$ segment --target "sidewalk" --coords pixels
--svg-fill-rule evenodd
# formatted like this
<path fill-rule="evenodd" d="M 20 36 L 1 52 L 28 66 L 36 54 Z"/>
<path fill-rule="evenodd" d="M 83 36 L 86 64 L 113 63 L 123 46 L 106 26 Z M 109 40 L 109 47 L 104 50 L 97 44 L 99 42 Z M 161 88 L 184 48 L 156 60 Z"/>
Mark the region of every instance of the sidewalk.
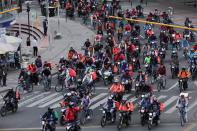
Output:
<path fill-rule="evenodd" d="M 62 38 L 60 39 L 54 39 L 54 32 L 57 31 L 57 25 L 58 21 L 57 17 L 52 17 L 54 18 L 50 18 L 49 25 L 50 27 L 48 31 L 49 32 L 49 36 L 44 38 L 39 41 L 39 53 L 42 57 L 42 61 L 49 61 L 53 63 L 58 63 L 59 60 L 61 56 L 67 57 L 67 54 L 71 46 L 76 50 L 80 52 L 81 46 L 83 45 L 87 38 L 89 38 L 91 42 L 92 40 L 93 42 L 94 32 L 89 29 L 85 26 L 81 25 L 79 22 L 71 21 L 68 18 L 67 23 L 65 19 L 66 18 L 60 18 L 60 33 L 62 34 Z M 16 85 L 17 85 L 17 78 L 18 72 L 15 72 L 8 74 L 7 81 L 8 79 L 7 86 L 7 87 L 0 88 L 0 93 L 5 92 L 10 88 L 14 88 L 13 87 L 9 87 L 9 84 Z M 27 36 L 23 35 L 22 36 L 23 41 L 22 46 L 22 52 L 29 50 L 31 54 L 32 52 L 32 47 L 27 47 L 26 44 L 26 40 Z M 27 23 L 27 13 L 25 12 L 24 11 L 21 17 L 16 19 L 18 23 Z M 34 62 L 35 58 L 31 57 L 30 58 L 29 62 Z M 56 68 L 55 67 L 53 71 L 52 69 L 52 73 L 56 73 Z M 50 39 L 50 43 L 49 45 L 48 38 L 48 37 L 52 37 Z M 42 30 L 42 27 L 39 28 Z"/>
<path fill-rule="evenodd" d="M 150 12 L 152 12 L 157 8 L 159 11 L 164 12 L 162 11 L 167 11 L 168 7 L 172 7 L 174 9 L 174 13 L 172 17 L 172 19 L 176 24 L 180 25 L 184 25 L 185 18 L 188 17 L 191 19 L 194 26 L 197 27 L 197 17 L 196 12 L 197 14 L 197 8 L 191 7 L 184 5 L 184 0 L 147 0 L 147 5 L 145 4 L 146 2 L 146 0 L 144 0 L 144 4 L 141 5 L 144 7 L 144 13 L 147 14 Z M 126 2 L 122 2 L 122 5 L 124 9 L 129 8 L 131 8 L 131 5 Z M 138 4 L 139 6 L 139 0 L 133 0 L 133 4 L 132 8 L 135 8 Z"/>

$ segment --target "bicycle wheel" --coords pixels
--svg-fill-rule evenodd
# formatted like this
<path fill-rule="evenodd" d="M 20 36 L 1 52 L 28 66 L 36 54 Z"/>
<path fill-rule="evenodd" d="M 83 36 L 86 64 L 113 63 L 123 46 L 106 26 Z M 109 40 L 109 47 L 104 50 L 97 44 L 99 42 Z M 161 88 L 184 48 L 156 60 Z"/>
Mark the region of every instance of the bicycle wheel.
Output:
<path fill-rule="evenodd" d="M 33 83 L 30 83 L 28 90 L 27 88 L 28 93 L 32 92 L 33 90 Z"/>
<path fill-rule="evenodd" d="M 157 85 L 157 89 L 159 93 L 161 89 L 161 82 L 159 81 Z"/>
<path fill-rule="evenodd" d="M 55 91 L 57 92 L 61 92 L 63 89 L 63 84 L 61 84 L 58 82 L 55 87 Z"/>
<path fill-rule="evenodd" d="M 184 117 L 182 113 L 180 116 L 181 127 L 182 126 L 183 128 L 184 124 L 184 118 L 182 117 Z"/>

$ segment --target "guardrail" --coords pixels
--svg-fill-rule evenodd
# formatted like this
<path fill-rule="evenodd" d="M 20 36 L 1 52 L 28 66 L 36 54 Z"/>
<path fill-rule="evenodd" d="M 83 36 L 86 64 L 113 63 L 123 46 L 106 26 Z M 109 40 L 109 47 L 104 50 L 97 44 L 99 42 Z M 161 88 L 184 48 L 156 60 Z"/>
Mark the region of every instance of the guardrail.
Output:
<path fill-rule="evenodd" d="M 167 24 L 156 22 L 152 22 L 144 20 L 136 19 L 128 18 L 124 18 L 116 16 L 109 16 L 109 18 L 118 19 L 132 21 L 136 22 L 145 23 L 157 25 L 171 27 L 182 29 L 192 30 L 193 31 L 197 31 L 197 28 L 190 28 L 183 26 L 177 25 Z"/>
<path fill-rule="evenodd" d="M 2 14 L 14 11 L 20 9 L 20 7 L 15 7 L 17 8 L 14 8 L 0 12 L 0 14 Z"/>

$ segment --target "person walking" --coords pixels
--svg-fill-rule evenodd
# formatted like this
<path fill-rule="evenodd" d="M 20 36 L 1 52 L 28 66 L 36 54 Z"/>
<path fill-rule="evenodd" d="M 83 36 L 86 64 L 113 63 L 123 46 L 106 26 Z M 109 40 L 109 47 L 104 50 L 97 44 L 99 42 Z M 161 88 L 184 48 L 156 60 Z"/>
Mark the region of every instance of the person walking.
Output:
<path fill-rule="evenodd" d="M 33 49 L 33 55 L 34 57 L 38 55 L 38 43 L 36 39 L 36 37 L 33 37 L 32 43 Z"/>

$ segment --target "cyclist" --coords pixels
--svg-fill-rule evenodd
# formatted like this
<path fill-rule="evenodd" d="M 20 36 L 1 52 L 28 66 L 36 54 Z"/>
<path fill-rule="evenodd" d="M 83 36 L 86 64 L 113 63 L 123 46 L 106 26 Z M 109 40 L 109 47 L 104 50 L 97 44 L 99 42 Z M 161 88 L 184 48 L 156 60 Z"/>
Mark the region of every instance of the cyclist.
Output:
<path fill-rule="evenodd" d="M 180 93 L 180 96 L 178 100 L 177 101 L 176 108 L 178 108 L 180 112 L 182 110 L 185 114 L 185 121 L 187 122 L 188 121 L 187 114 L 188 100 L 189 96 L 188 98 L 188 93 Z"/>

